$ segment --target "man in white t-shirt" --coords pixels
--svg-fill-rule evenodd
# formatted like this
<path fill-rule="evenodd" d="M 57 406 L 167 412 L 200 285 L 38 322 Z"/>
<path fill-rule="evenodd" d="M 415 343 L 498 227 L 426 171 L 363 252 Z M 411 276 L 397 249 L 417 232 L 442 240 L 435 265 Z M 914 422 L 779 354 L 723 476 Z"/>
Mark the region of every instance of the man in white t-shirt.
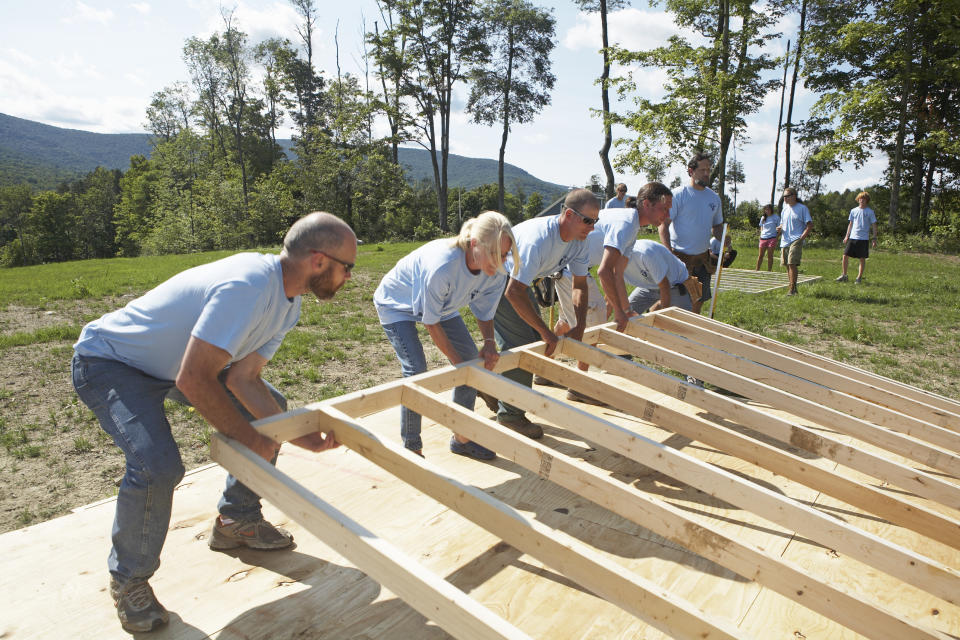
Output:
<path fill-rule="evenodd" d="M 802 257 L 803 242 L 812 230 L 812 220 L 808 208 L 798 201 L 797 192 L 793 187 L 787 187 L 783 193 L 783 209 L 781 213 L 781 224 L 776 228 L 781 235 L 781 264 L 786 267 L 788 273 L 789 287 L 787 295 L 797 295 L 797 288 L 798 270 Z"/>
<path fill-rule="evenodd" d="M 692 310 L 692 300 L 688 287 L 699 290 L 699 283 L 696 278 L 689 276 L 686 266 L 664 246 L 660 243 L 650 240 L 637 240 L 631 253 L 625 275 L 626 282 L 635 287 L 629 297 L 630 309 L 639 314 L 673 306 L 688 310 Z"/>
<path fill-rule="evenodd" d="M 599 204 L 595 195 L 587 189 L 577 189 L 567 194 L 560 214 L 529 219 L 514 226 L 513 231 L 520 263 L 518 271 L 513 274 L 513 258 L 509 256 L 505 263 L 506 270 L 511 273 L 494 317 L 494 332 L 500 351 L 542 340 L 546 345 L 545 355 L 551 357 L 559 339 L 542 318 L 531 288 L 535 280 L 553 275 L 568 267 L 572 275 L 573 283 L 572 297 L 576 323 L 569 335 L 578 340 L 583 336 L 589 294 L 586 283 L 589 266 L 588 245 L 584 242 L 598 220 Z M 526 418 L 525 413 L 519 408 L 500 401 L 497 415 L 498 422 L 530 438 L 539 439 L 543 434 L 542 427 Z M 531 373 L 522 369 L 506 371 L 503 376 L 530 387 L 534 378 Z"/>
<path fill-rule="evenodd" d="M 693 312 L 698 314 L 704 301 L 711 299 L 710 279 L 713 269 L 710 262 L 709 245 L 711 235 L 719 239 L 722 233 L 723 215 L 719 196 L 708 187 L 712 163 L 711 157 L 699 152 L 688 162 L 688 172 L 690 184 L 674 191 L 670 217 L 659 228 L 660 242 L 684 262 L 691 274 L 701 280 L 702 296 L 693 302 Z"/>
<path fill-rule="evenodd" d="M 864 274 L 866 260 L 869 256 L 869 239 L 872 230 L 873 238 L 873 246 L 876 247 L 878 239 L 877 220 L 874 211 L 868 206 L 870 199 L 868 192 L 862 191 L 857 196 L 858 207 L 851 209 L 848 219 L 848 227 L 843 242 L 845 246 L 842 258 L 842 274 L 835 281 L 840 282 L 847 282 L 848 258 L 853 257 L 859 259 L 859 269 L 855 284 L 861 284 Z"/>
<path fill-rule="evenodd" d="M 123 628 L 131 633 L 151 631 L 167 623 L 170 615 L 155 597 L 148 581 L 160 565 L 160 555 L 169 525 L 174 489 L 185 471 L 164 410 L 165 398 L 191 404 L 217 431 L 241 443 L 266 460 L 275 461 L 280 445 L 251 426 L 251 421 L 283 412 L 286 398 L 259 376 L 299 317 L 302 295 L 311 292 L 319 299 L 330 299 L 349 277 L 356 258 L 356 237 L 348 225 L 331 214 L 316 212 L 299 219 L 286 234 L 280 255 L 241 253 L 181 272 L 123 307 L 85 325 L 75 346 L 71 375 L 77 393 L 126 456 L 126 473 L 119 487 L 108 567 L 111 593 Z M 207 545 L 217 550 L 247 547 L 262 551 L 291 547 L 293 536 L 263 520 L 259 497 L 230 474 Z M 314 433 L 291 441 L 304 448 L 319 452 L 338 446 L 333 434 Z"/>

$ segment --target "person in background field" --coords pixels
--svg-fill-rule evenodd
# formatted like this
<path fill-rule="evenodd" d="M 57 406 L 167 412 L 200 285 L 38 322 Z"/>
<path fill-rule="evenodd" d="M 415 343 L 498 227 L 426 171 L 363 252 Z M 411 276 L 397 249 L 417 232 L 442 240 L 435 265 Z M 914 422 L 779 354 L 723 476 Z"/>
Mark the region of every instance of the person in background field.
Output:
<path fill-rule="evenodd" d="M 81 400 L 89 407 L 126 457 L 126 472 L 119 487 L 108 567 L 111 576 L 109 589 L 123 628 L 130 633 L 151 631 L 169 622 L 169 614 L 156 598 L 148 582 L 159 566 L 161 552 L 169 526 L 174 491 L 185 470 L 164 409 L 165 398 L 192 405 L 217 431 L 241 443 L 266 460 L 276 462 L 280 445 L 254 428 L 250 421 L 281 413 L 287 407 L 284 396 L 259 376 L 299 317 L 302 295 L 312 292 L 318 300 L 330 299 L 351 276 L 357 251 L 357 239 L 348 225 L 330 213 L 314 212 L 300 219 L 287 232 L 280 255 L 241 253 L 181 272 L 123 307 L 85 325 L 79 337 L 71 365 L 73 384 Z M 261 550 L 290 548 L 293 536 L 263 519 L 259 496 L 229 474 L 207 546 L 217 551 L 245 547 Z M 316 432 L 291 442 L 314 452 L 339 446 L 333 434 Z"/>
<path fill-rule="evenodd" d="M 583 334 L 589 297 L 587 282 L 589 263 L 588 244 L 584 242 L 598 220 L 599 204 L 593 193 L 586 189 L 576 189 L 567 194 L 560 214 L 529 219 L 518 224 L 513 229 L 519 259 L 511 261 L 508 257 L 507 266 L 519 263 L 519 268 L 513 269 L 494 317 L 495 336 L 501 351 L 541 340 L 545 343 L 544 355 L 551 357 L 560 339 L 542 319 L 531 286 L 534 280 L 556 274 L 568 265 L 572 276 L 572 299 L 576 323 L 569 333 L 570 337 L 579 340 Z M 530 438 L 538 439 L 543 436 L 542 427 L 528 419 L 522 409 L 500 401 L 496 419 L 500 424 Z M 532 386 L 533 374 L 519 368 L 504 372 L 504 376 L 528 387 Z"/>
<path fill-rule="evenodd" d="M 869 206 L 870 197 L 868 193 L 864 191 L 858 194 L 856 198 L 859 206 L 850 210 L 848 226 L 843 242 L 845 246 L 842 258 L 842 274 L 835 281 L 840 282 L 847 282 L 848 258 L 853 257 L 859 259 L 859 269 L 855 284 L 861 284 L 864 275 L 866 260 L 869 256 L 869 244 L 870 232 L 873 231 L 873 247 L 877 246 L 878 237 L 877 222 L 875 214 Z"/>
<path fill-rule="evenodd" d="M 763 213 L 759 223 L 760 236 L 759 245 L 759 252 L 755 271 L 759 270 L 765 253 L 767 256 L 767 270 L 771 271 L 781 217 L 774 212 L 774 208 L 772 204 L 768 204 L 763 207 Z"/>
<path fill-rule="evenodd" d="M 626 208 L 626 200 L 627 186 L 623 183 L 616 184 L 616 195 L 608 200 L 604 208 Z"/>
<path fill-rule="evenodd" d="M 789 186 L 783 193 L 784 204 L 780 225 L 776 228 L 781 235 L 781 264 L 786 267 L 788 273 L 789 287 L 788 295 L 797 295 L 797 288 L 798 268 L 801 262 L 803 242 L 812 230 L 812 220 L 808 208 L 798 201 L 796 190 Z"/>
<path fill-rule="evenodd" d="M 700 280 L 702 291 L 701 299 L 693 301 L 693 313 L 699 313 L 704 302 L 712 297 L 710 282 L 712 270 L 709 257 L 709 242 L 711 235 L 719 239 L 722 231 L 723 219 L 720 198 L 709 186 L 712 161 L 708 155 L 698 152 L 688 163 L 689 184 L 674 191 L 670 216 L 659 228 L 660 241 L 686 264 L 689 272 Z"/>
<path fill-rule="evenodd" d="M 464 222 L 458 237 L 431 241 L 401 259 L 382 279 L 374 294 L 374 303 L 382 326 L 400 362 L 403 378 L 427 371 L 425 355 L 417 331 L 417 322 L 424 324 L 433 342 L 453 365 L 482 356 L 486 369 L 493 369 L 499 358 L 494 337 L 493 320 L 507 276 L 503 269 L 504 258 L 512 251 L 517 265 L 515 244 L 509 221 L 498 212 L 488 211 Z M 401 437 L 406 448 L 422 456 L 421 416 L 406 407 L 401 408 Z M 455 433 L 449 443 L 451 452 L 481 460 L 494 459 L 494 452 Z M 478 350 L 458 310 L 468 305 L 476 318 L 484 342 Z M 478 392 L 467 386 L 457 386 L 452 395 L 455 403 L 472 410 Z"/>

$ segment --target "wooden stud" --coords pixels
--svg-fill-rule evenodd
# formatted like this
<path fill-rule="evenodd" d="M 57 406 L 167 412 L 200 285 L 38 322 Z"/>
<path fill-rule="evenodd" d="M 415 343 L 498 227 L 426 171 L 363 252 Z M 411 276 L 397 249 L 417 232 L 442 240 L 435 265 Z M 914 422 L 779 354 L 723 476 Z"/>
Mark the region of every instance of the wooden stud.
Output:
<path fill-rule="evenodd" d="M 777 376 L 776 383 L 795 385 L 798 377 L 829 388 L 848 397 L 837 396 L 832 399 L 831 405 L 857 416 L 955 450 L 960 450 L 960 416 L 873 386 L 781 354 L 773 354 L 761 347 L 710 331 L 666 315 L 654 318 L 654 326 L 698 342 L 708 341 L 713 348 L 754 361 L 790 375 L 793 381 L 782 382 L 788 378 Z"/>
<path fill-rule="evenodd" d="M 588 499 L 722 566 L 748 577 L 809 608 L 869 638 L 899 640 L 906 638 L 947 638 L 942 634 L 919 626 L 907 619 L 887 612 L 859 596 L 845 593 L 806 574 L 798 566 L 775 557 L 757 546 L 740 542 L 717 529 L 699 523 L 666 501 L 652 498 L 626 484 L 612 480 L 589 465 L 516 434 L 455 404 L 448 404 L 443 399 L 421 387 L 411 384 L 405 398 L 410 408 L 490 449 L 535 473 Z"/>
<path fill-rule="evenodd" d="M 676 307 L 671 307 L 659 312 L 689 323 L 698 325 L 715 333 L 728 336 L 763 348 L 771 352 L 800 360 L 857 381 L 880 388 L 902 396 L 954 414 L 960 414 L 960 402 L 859 368 L 848 364 L 836 361 L 788 344 L 717 321 L 709 319 Z"/>
<path fill-rule="evenodd" d="M 672 449 L 584 411 L 570 407 L 548 396 L 474 366 L 469 384 L 515 406 L 565 426 L 576 425 L 571 431 L 618 453 L 718 498 L 734 504 L 860 561 L 951 603 L 960 602 L 960 575 L 954 569 L 827 516 L 815 509 L 799 503 Z M 649 403 L 643 417 L 670 430 L 681 414 L 668 408 Z M 592 380 L 585 374 L 571 370 L 566 375 L 583 377 L 588 386 Z M 538 354 L 529 354 L 535 363 Z"/>
<path fill-rule="evenodd" d="M 638 323 L 629 323 L 625 333 L 677 353 L 683 353 L 691 364 L 684 372 L 723 388 L 760 401 L 773 403 L 799 417 L 807 418 L 846 434 L 960 478 L 960 459 L 953 453 L 882 428 L 843 412 L 838 406 L 840 394 L 828 388 L 793 377 L 771 368 L 686 339 L 666 331 Z M 727 383 L 728 373 L 739 374 L 750 381 L 750 390 L 742 390 L 731 377 L 731 382 Z M 672 358 L 667 355 L 657 358 L 656 363 L 668 366 Z"/>
<path fill-rule="evenodd" d="M 316 409 L 318 422 L 334 431 L 338 440 L 382 468 L 514 546 L 574 580 L 592 592 L 679 639 L 734 638 L 742 637 L 731 624 L 711 619 L 703 611 L 616 564 L 570 536 L 539 523 L 474 487 L 466 485 L 398 445 L 383 441 L 348 415 L 332 407 Z M 404 385 L 405 403 L 411 403 L 411 386 L 416 387 L 415 382 Z"/>
<path fill-rule="evenodd" d="M 703 419 L 693 417 L 673 422 L 679 433 L 841 500 L 854 507 L 883 517 L 890 521 L 960 550 L 960 523 L 918 506 L 914 506 L 871 487 L 847 479 L 829 470 L 815 466 L 797 456 Z M 744 426 L 762 432 L 758 425 L 770 417 L 758 410 L 626 360 L 573 340 L 566 340 L 561 343 L 565 354 L 652 389 L 737 421 Z M 637 394 L 623 389 L 615 389 L 608 385 L 577 388 L 581 393 L 590 393 L 614 407 L 636 417 L 642 416 L 649 402 Z M 563 366 L 550 360 L 553 371 Z"/>
<path fill-rule="evenodd" d="M 215 432 L 211 439 L 211 457 L 231 472 L 245 484 L 275 505 L 371 577 L 392 591 L 426 617 L 434 621 L 454 637 L 479 640 L 500 639 L 522 640 L 530 637 L 476 602 L 454 586 L 423 568 L 391 544 L 379 538 L 298 484 L 244 446 Z"/>

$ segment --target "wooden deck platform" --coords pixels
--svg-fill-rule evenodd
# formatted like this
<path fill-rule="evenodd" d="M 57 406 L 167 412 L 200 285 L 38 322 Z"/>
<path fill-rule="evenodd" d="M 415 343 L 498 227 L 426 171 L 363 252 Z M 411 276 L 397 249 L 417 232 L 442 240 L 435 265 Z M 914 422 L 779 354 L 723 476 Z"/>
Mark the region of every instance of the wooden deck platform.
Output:
<path fill-rule="evenodd" d="M 471 365 L 449 368 L 307 407 L 263 423 L 261 429 L 284 440 L 317 428 L 334 430 L 348 446 L 318 455 L 285 444 L 275 472 L 264 470 L 227 441 L 215 440 L 214 456 L 267 496 L 266 516 L 294 532 L 298 547 L 287 552 L 211 552 L 205 542 L 226 471 L 216 465 L 189 474 L 178 489 L 161 567 L 150 583 L 171 613 L 171 624 L 149 637 L 186 639 L 419 638 L 473 637 L 598 638 L 734 637 L 763 639 L 960 638 L 960 404 L 672 308 L 632 322 L 627 337 L 599 327 L 590 332 L 605 351 L 562 340 L 562 358 L 593 360 L 590 377 L 538 355 L 535 347 L 512 354 L 504 364 L 531 369 L 612 404 L 603 408 L 563 401 L 563 391 L 537 385 L 531 393 Z M 106 560 L 114 504 L 109 500 L 61 518 L 0 536 L 0 586 L 6 598 L 0 610 L 0 639 L 124 638 L 106 591 Z M 447 388 L 465 381 L 535 410 L 546 436 L 537 443 L 497 428 L 480 402 L 474 415 L 451 408 Z M 425 462 L 398 447 L 399 401 L 424 413 Z M 481 463 L 449 453 L 447 424 L 499 452 L 495 462 Z M 695 375 L 724 392 L 699 390 L 662 371 Z M 326 527 L 332 518 L 325 544 L 310 533 Z M 630 351 L 635 362 L 609 356 L 607 352 Z M 377 574 L 407 600 L 367 576 Z"/>

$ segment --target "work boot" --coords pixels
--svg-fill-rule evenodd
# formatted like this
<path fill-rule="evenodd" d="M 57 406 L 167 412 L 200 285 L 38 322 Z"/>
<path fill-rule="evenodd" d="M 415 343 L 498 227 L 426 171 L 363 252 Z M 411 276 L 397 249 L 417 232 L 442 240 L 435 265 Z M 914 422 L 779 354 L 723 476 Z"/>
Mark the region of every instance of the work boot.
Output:
<path fill-rule="evenodd" d="M 566 398 L 568 400 L 596 406 L 607 406 L 607 404 L 601 401 L 571 389 L 567 389 Z"/>
<path fill-rule="evenodd" d="M 262 518 L 254 521 L 235 521 L 220 515 L 216 519 L 207 545 L 214 550 L 224 550 L 237 548 L 243 546 L 258 550 L 278 550 L 290 547 L 293 542 L 293 536 L 288 531 L 274 526 Z"/>
<path fill-rule="evenodd" d="M 157 600 L 147 580 L 143 578 L 135 578 L 121 584 L 115 577 L 111 576 L 109 588 L 123 629 L 129 633 L 150 632 L 168 623 L 169 615 L 167 611 Z"/>
<path fill-rule="evenodd" d="M 497 418 L 498 423 L 527 437 L 533 439 L 540 439 L 543 435 L 543 429 L 537 424 L 532 422 L 523 415 L 516 415 L 510 414 L 508 415 L 498 415 Z"/>
<path fill-rule="evenodd" d="M 549 379 L 539 375 L 534 375 L 533 379 L 533 383 L 537 385 L 543 386 L 547 386 L 561 388 L 563 386 Z"/>

